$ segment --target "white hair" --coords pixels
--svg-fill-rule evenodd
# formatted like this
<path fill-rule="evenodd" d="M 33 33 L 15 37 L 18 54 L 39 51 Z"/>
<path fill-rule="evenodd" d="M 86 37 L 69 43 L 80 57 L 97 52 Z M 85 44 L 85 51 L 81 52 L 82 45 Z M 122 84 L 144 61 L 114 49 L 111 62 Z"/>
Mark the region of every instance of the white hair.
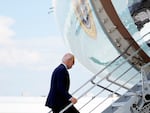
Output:
<path fill-rule="evenodd" d="M 74 59 L 74 55 L 71 54 L 71 53 L 67 53 L 63 56 L 62 61 L 64 63 L 65 63 L 70 60 L 73 59 Z"/>

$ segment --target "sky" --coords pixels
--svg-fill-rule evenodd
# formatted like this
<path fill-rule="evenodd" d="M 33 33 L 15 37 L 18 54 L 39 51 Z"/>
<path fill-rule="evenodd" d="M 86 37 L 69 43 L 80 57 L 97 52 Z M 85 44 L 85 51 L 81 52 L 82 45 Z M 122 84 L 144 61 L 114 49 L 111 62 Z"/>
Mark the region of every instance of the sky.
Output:
<path fill-rule="evenodd" d="M 52 1 L 50 0 L 1 0 L 0 7 L 0 96 L 46 96 L 49 91 L 51 74 L 54 68 L 61 63 L 61 58 L 66 52 L 70 52 L 69 48 L 64 45 L 63 38 L 60 34 L 61 34 L 53 13 L 48 14 L 52 5 Z M 69 71 L 71 76 L 70 77 L 71 81 L 70 92 L 72 92 L 78 88 L 91 77 L 91 73 L 85 68 L 77 61 L 76 62 L 72 69 Z"/>

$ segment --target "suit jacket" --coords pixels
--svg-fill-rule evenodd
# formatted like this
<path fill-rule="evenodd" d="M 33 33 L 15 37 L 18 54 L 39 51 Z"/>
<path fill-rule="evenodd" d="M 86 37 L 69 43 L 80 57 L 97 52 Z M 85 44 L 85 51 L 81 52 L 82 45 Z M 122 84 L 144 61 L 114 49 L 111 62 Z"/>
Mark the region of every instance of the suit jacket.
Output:
<path fill-rule="evenodd" d="M 69 74 L 66 68 L 63 64 L 60 64 L 54 71 L 52 75 L 51 82 L 51 86 L 46 102 L 46 104 L 44 104 L 50 108 L 59 108 L 61 109 L 71 102 L 68 100 L 72 97 L 69 93 L 68 91 L 69 89 L 70 83 Z"/>

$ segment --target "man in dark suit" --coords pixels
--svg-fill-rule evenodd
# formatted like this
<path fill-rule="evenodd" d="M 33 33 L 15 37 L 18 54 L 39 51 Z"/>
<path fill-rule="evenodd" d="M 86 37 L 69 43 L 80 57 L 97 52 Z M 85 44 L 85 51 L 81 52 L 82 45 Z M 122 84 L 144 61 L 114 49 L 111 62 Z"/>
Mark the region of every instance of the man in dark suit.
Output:
<path fill-rule="evenodd" d="M 58 113 L 68 105 L 71 103 L 73 104 L 77 103 L 77 99 L 73 97 L 72 96 L 68 91 L 69 91 L 70 81 L 69 74 L 67 70 L 68 69 L 72 68 L 72 67 L 74 63 L 74 56 L 72 54 L 68 53 L 67 54 L 66 53 L 62 59 L 62 62 L 54 71 L 52 75 L 51 82 L 51 86 L 48 97 L 47 98 L 46 103 L 45 105 L 52 109 L 53 113 Z M 79 112 L 73 105 L 68 109 L 63 113 L 79 113 Z"/>

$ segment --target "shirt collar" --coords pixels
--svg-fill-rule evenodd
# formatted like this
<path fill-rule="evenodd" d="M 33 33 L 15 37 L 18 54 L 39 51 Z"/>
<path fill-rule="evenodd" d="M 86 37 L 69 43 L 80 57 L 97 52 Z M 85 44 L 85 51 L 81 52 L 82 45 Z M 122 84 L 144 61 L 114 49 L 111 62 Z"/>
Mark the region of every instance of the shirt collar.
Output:
<path fill-rule="evenodd" d="M 68 69 L 66 64 L 62 63 L 65 67 L 67 69 Z"/>

